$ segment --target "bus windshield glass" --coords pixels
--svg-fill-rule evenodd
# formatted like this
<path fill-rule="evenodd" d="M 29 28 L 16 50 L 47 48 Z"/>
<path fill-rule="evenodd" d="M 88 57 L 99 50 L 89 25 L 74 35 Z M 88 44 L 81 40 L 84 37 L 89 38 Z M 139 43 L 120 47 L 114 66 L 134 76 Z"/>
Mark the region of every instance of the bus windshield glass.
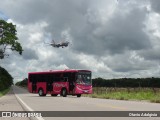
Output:
<path fill-rule="evenodd" d="M 84 73 L 78 73 L 77 80 L 76 82 L 79 84 L 87 85 L 91 85 L 92 84 L 91 79 L 91 73 L 86 72 L 88 73 L 82 72 Z"/>

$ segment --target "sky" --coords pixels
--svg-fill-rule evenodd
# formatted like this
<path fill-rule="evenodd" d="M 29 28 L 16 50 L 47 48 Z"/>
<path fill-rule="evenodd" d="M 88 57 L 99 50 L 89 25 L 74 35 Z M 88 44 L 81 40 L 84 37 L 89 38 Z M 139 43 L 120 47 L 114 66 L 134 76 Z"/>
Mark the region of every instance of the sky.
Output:
<path fill-rule="evenodd" d="M 0 18 L 13 23 L 16 25 L 17 35 L 24 51 L 21 56 L 17 52 L 6 51 L 11 55 L 0 61 L 0 65 L 9 71 L 9 73 L 13 76 L 15 81 L 21 80 L 27 77 L 28 72 L 67 69 L 85 69 L 93 71 L 93 78 L 100 77 L 108 79 L 113 78 L 136 77 L 160 77 L 160 10 L 160 0 L 86 0 L 14 0 L 0 0 Z M 66 40 L 70 42 L 69 46 L 65 48 L 54 48 L 43 43 L 45 42 L 50 43 L 53 39 L 57 42 Z"/>

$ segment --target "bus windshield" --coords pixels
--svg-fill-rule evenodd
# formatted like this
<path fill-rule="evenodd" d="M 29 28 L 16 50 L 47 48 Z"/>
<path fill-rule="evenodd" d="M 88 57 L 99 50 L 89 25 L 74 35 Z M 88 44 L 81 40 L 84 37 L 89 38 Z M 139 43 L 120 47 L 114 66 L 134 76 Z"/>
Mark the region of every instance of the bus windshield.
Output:
<path fill-rule="evenodd" d="M 79 73 L 77 77 L 77 78 L 76 82 L 79 84 L 87 85 L 91 85 L 92 84 L 91 79 L 91 74 L 87 74 L 83 73 L 84 74 Z"/>

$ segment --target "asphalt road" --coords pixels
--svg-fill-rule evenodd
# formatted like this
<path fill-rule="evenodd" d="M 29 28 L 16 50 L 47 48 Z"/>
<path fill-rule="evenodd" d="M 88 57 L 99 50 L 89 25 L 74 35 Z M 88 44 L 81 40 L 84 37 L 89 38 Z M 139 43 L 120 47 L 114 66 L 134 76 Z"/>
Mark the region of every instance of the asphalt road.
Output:
<path fill-rule="evenodd" d="M 24 106 L 29 110 L 40 111 L 159 111 L 160 113 L 160 104 L 154 103 L 145 102 L 133 101 L 110 100 L 104 99 L 90 98 L 84 97 L 78 98 L 75 96 L 71 96 L 63 97 L 59 96 L 55 97 L 50 97 L 52 96 L 48 95 L 45 97 L 39 97 L 38 94 L 34 94 L 28 93 L 28 91 L 24 89 L 14 86 L 13 89 L 16 96 L 23 105 Z M 54 120 L 76 120 L 74 119 L 83 120 L 81 119 L 86 120 L 160 120 L 160 117 L 156 117 L 152 118 L 148 117 L 116 117 L 116 115 L 115 113 L 115 117 L 54 117 Z M 44 117 L 40 119 L 38 120 L 53 120 L 53 117 Z"/>
<path fill-rule="evenodd" d="M 10 91 L 4 96 L 0 97 L 0 111 L 4 112 L 5 111 L 24 111 L 23 107 L 21 105 L 17 100 L 17 99 L 14 94 L 12 89 L 10 89 Z M 20 118 L 16 117 L 17 118 L 9 117 L 0 117 L 0 120 L 29 120 L 29 118 L 22 118 L 18 117 Z"/>

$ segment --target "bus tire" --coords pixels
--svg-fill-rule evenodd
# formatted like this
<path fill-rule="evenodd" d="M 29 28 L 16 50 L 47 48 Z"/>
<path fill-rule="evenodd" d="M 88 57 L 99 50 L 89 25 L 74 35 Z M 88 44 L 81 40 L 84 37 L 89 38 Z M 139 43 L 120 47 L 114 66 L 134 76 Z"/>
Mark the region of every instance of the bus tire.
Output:
<path fill-rule="evenodd" d="M 40 97 L 41 96 L 45 96 L 43 89 L 39 89 L 38 93 Z"/>
<path fill-rule="evenodd" d="M 68 96 L 67 95 L 67 91 L 64 87 L 61 92 L 61 95 L 64 97 Z"/>
<path fill-rule="evenodd" d="M 51 94 L 51 96 L 57 96 L 59 94 Z"/>
<path fill-rule="evenodd" d="M 81 97 L 81 94 L 77 94 L 77 97 Z"/>

